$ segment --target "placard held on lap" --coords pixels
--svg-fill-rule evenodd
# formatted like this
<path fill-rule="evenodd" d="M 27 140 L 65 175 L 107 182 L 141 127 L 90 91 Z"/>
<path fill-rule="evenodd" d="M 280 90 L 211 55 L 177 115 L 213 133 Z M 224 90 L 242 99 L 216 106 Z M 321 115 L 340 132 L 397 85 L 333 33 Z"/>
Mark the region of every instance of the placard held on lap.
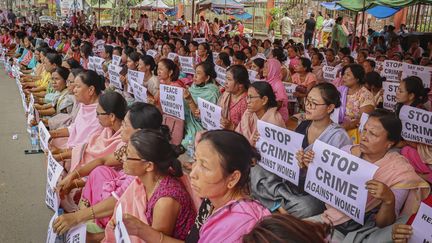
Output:
<path fill-rule="evenodd" d="M 130 243 L 131 241 L 129 235 L 125 226 L 122 219 L 123 214 L 122 207 L 121 203 L 119 203 L 116 209 L 115 216 L 116 225 L 114 231 L 115 236 L 116 240 L 117 243 Z"/>
<path fill-rule="evenodd" d="M 425 144 L 432 145 L 432 112 L 427 111 L 413 107 L 404 105 L 401 109 L 399 116 L 402 122 L 402 137 L 406 140 Z"/>
<path fill-rule="evenodd" d="M 221 111 L 222 111 L 221 107 L 216 105 L 201 98 L 198 98 L 198 107 L 200 111 L 200 116 L 203 127 L 207 130 L 212 130 L 221 129 L 221 123 L 220 125 L 221 115 Z"/>
<path fill-rule="evenodd" d="M 183 89 L 178 87 L 167 85 L 160 84 L 160 100 L 163 112 L 178 118 L 184 120 L 184 110 L 183 93 Z"/>
<path fill-rule="evenodd" d="M 399 83 L 389 82 L 383 82 L 383 91 L 384 89 L 383 96 L 383 108 L 387 109 L 388 110 L 393 111 L 395 110 L 396 100 L 396 93 L 398 86 L 399 88 Z"/>
<path fill-rule="evenodd" d="M 413 227 L 413 234 L 408 242 L 413 243 L 421 243 L 432 242 L 432 235 L 431 231 L 432 227 L 432 207 L 424 203 L 421 203 L 419 209 L 413 222 L 411 226 Z"/>

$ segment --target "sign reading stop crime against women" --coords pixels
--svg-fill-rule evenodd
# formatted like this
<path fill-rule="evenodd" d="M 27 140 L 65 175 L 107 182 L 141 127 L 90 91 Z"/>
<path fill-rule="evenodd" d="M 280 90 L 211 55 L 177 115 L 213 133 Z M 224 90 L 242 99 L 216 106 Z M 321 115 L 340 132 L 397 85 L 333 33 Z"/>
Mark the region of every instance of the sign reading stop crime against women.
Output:
<path fill-rule="evenodd" d="M 226 69 L 220 66 L 216 65 L 215 66 L 215 70 L 217 75 L 216 80 L 221 86 L 225 86 L 226 74 Z"/>
<path fill-rule="evenodd" d="M 104 75 L 103 66 L 103 62 L 106 61 L 102 58 L 98 57 L 93 57 L 95 67 L 95 71 L 96 71 L 98 75 L 102 75 L 102 76 Z"/>
<path fill-rule="evenodd" d="M 394 82 L 399 82 L 400 80 L 399 76 L 402 71 L 402 63 L 397 61 L 387 60 L 385 60 L 383 64 L 383 69 L 381 72 L 381 76 L 385 77 L 387 81 Z"/>
<path fill-rule="evenodd" d="M 214 130 L 221 129 L 221 124 L 220 124 L 222 108 L 221 107 L 214 104 L 203 99 L 199 98 L 198 99 L 198 107 L 200 111 L 200 116 L 203 127 L 207 130 Z"/>
<path fill-rule="evenodd" d="M 132 88 L 134 96 L 136 101 L 147 103 L 147 88 L 146 88 L 142 85 L 134 81 L 130 80 L 130 85 Z"/>
<path fill-rule="evenodd" d="M 323 77 L 326 82 L 331 82 L 336 79 L 337 76 L 338 68 L 330 66 L 325 65 L 322 69 L 323 73 Z"/>
<path fill-rule="evenodd" d="M 115 238 L 117 243 L 130 243 L 131 241 L 129 237 L 129 235 L 125 226 L 123 222 L 122 217 L 123 213 L 121 203 L 119 203 L 116 209 L 115 216 L 116 225 L 114 230 Z"/>
<path fill-rule="evenodd" d="M 399 116 L 402 122 L 402 137 L 406 140 L 425 144 L 432 145 L 432 112 L 427 111 L 413 107 L 404 105 L 401 109 Z"/>
<path fill-rule="evenodd" d="M 364 218 L 368 191 L 365 187 L 366 182 L 372 179 L 374 174 L 378 168 L 377 166 L 361 159 L 337 148 L 316 140 L 313 146 L 313 150 L 315 154 L 313 162 L 309 164 L 305 184 L 305 191 L 320 200 L 334 207 L 360 224 L 364 224 Z"/>
<path fill-rule="evenodd" d="M 430 229 L 432 229 L 432 207 L 424 203 L 421 203 L 419 209 L 413 222 L 411 226 L 413 227 L 413 233 L 409 241 L 411 243 L 421 243 L 432 242 L 432 233 Z"/>
<path fill-rule="evenodd" d="M 156 54 L 157 56 L 157 51 L 153 49 L 149 49 L 146 53 L 148 55 L 154 58 L 155 58 Z"/>
<path fill-rule="evenodd" d="M 46 243 L 55 243 L 57 235 L 54 231 L 53 228 L 53 223 L 56 219 L 58 216 L 57 212 L 55 212 L 55 213 L 52 217 L 48 225 L 47 236 Z"/>
<path fill-rule="evenodd" d="M 383 82 L 383 91 L 384 89 L 383 96 L 383 108 L 393 111 L 395 110 L 395 106 L 397 102 L 396 99 L 396 92 L 399 86 L 399 83 L 389 82 Z"/>
<path fill-rule="evenodd" d="M 193 57 L 178 56 L 178 57 L 180 64 L 182 73 L 183 72 L 189 74 L 195 74 L 195 70 L 193 66 Z"/>
<path fill-rule="evenodd" d="M 38 125 L 38 130 L 40 143 L 41 147 L 44 151 L 48 151 L 49 150 L 48 145 L 50 137 L 51 138 L 50 134 L 44 124 L 43 121 L 40 121 Z"/>
<path fill-rule="evenodd" d="M 110 63 L 118 66 L 120 66 L 121 60 L 121 56 L 117 55 L 113 55 L 112 58 L 112 62 Z"/>
<path fill-rule="evenodd" d="M 423 83 L 426 88 L 430 88 L 431 81 L 432 77 L 432 67 L 423 66 L 410 64 L 406 63 L 403 63 L 402 68 L 402 74 L 401 78 L 403 79 L 409 76 L 416 76 L 420 78 L 423 82 Z"/>
<path fill-rule="evenodd" d="M 183 93 L 183 89 L 178 87 L 167 85 L 160 84 L 160 100 L 163 112 L 169 115 L 171 115 L 180 119 L 184 120 L 184 110 Z"/>
<path fill-rule="evenodd" d="M 81 224 L 71 229 L 66 233 L 65 242 L 68 243 L 85 243 L 86 241 L 86 224 Z"/>
<path fill-rule="evenodd" d="M 259 163 L 263 168 L 287 180 L 296 185 L 299 185 L 299 178 L 300 170 L 297 159 L 295 157 L 295 153 L 301 149 L 302 142 L 305 136 L 294 132 L 274 125 L 260 120 L 258 120 L 257 126 L 257 130 L 260 136 L 256 146 L 262 157 Z"/>
<path fill-rule="evenodd" d="M 129 83 L 127 92 L 132 93 L 133 93 L 133 89 L 131 83 L 135 82 L 141 84 L 143 83 L 144 79 L 144 72 L 136 71 L 132 70 L 128 70 L 127 76 Z"/>
<path fill-rule="evenodd" d="M 285 90 L 287 94 L 288 98 L 288 102 L 297 102 L 297 98 L 294 95 L 297 85 L 292 83 L 284 83 Z"/>
<path fill-rule="evenodd" d="M 114 86 L 114 87 L 118 89 L 123 90 L 123 86 L 120 80 L 120 73 L 122 69 L 122 67 L 112 64 L 110 64 L 108 68 L 108 72 L 110 80 L 110 84 Z"/>

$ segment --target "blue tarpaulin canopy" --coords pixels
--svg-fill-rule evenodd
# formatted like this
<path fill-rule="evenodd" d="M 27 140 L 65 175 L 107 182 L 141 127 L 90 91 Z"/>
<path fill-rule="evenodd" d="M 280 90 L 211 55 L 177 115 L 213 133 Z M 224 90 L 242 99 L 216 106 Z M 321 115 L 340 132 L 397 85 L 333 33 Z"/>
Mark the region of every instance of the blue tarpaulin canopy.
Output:
<path fill-rule="evenodd" d="M 238 19 L 246 20 L 247 19 L 251 19 L 253 16 L 250 14 L 246 12 L 245 12 L 238 14 L 234 14 L 233 16 Z"/>
<path fill-rule="evenodd" d="M 366 10 L 366 12 L 374 16 L 375 17 L 380 19 L 387 18 L 393 15 L 398 12 L 401 8 L 397 7 L 377 6 L 375 6 L 371 8 Z M 337 3 L 340 1 L 335 1 L 333 2 L 322 2 L 321 5 L 326 8 L 330 10 L 344 10 L 346 9 Z"/>

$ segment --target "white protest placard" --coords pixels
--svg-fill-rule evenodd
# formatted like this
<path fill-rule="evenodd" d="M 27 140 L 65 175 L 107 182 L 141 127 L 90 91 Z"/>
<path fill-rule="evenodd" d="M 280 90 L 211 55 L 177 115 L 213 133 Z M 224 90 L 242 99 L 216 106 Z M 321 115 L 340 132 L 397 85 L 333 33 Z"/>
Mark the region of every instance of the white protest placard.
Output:
<path fill-rule="evenodd" d="M 52 188 L 47 182 L 46 187 L 46 193 L 45 202 L 49 208 L 51 208 L 56 213 L 59 207 L 59 203 L 60 201 L 59 196 L 55 190 L 56 189 Z"/>
<path fill-rule="evenodd" d="M 218 58 L 219 54 L 218 52 L 214 52 L 212 53 L 213 55 L 214 64 L 216 65 L 216 63 L 215 63 Z"/>
<path fill-rule="evenodd" d="M 398 86 L 399 88 L 399 83 L 391 82 L 383 82 L 383 91 L 384 89 L 383 96 L 383 108 L 393 111 L 395 110 L 395 106 L 397 102 L 396 99 L 396 93 Z"/>
<path fill-rule="evenodd" d="M 297 98 L 294 95 L 297 85 L 292 83 L 283 83 L 288 97 L 288 102 L 297 102 Z"/>
<path fill-rule="evenodd" d="M 48 147 L 49 143 L 49 139 L 51 138 L 50 134 L 44 124 L 43 121 L 40 121 L 38 125 L 38 130 L 40 143 L 41 147 L 44 151 L 48 151 L 49 149 Z"/>
<path fill-rule="evenodd" d="M 58 216 L 56 211 L 55 213 L 52 217 L 48 225 L 47 236 L 46 243 L 55 243 L 57 235 L 54 231 L 53 228 L 53 223 Z"/>
<path fill-rule="evenodd" d="M 179 55 L 173 52 L 171 52 L 169 53 L 168 54 L 167 58 L 173 61 L 175 60 L 175 58 Z"/>
<path fill-rule="evenodd" d="M 129 237 L 129 235 L 125 226 L 123 222 L 122 217 L 123 213 L 121 203 L 119 203 L 116 209 L 115 216 L 116 225 L 114 230 L 115 238 L 117 243 L 130 243 L 131 241 Z"/>
<path fill-rule="evenodd" d="M 381 72 L 381 76 L 386 78 L 387 81 L 392 82 L 399 82 L 399 76 L 402 71 L 402 63 L 397 61 L 387 60 L 385 60 L 383 64 L 383 69 Z"/>
<path fill-rule="evenodd" d="M 369 117 L 369 114 L 368 114 L 364 112 L 363 112 L 361 117 L 360 120 L 359 127 L 358 127 L 360 134 L 363 131 L 364 127 L 364 126 L 366 123 Z"/>
<path fill-rule="evenodd" d="M 328 66 L 326 65 L 322 67 L 323 75 L 324 80 L 327 82 L 331 82 L 337 78 L 337 76 L 338 68 L 336 67 Z"/>
<path fill-rule="evenodd" d="M 366 182 L 372 179 L 375 172 L 378 168 L 377 166 L 330 145 L 316 139 L 313 146 L 314 156 L 313 162 L 309 164 L 304 188 L 306 192 L 320 200 L 334 207 L 360 224 L 364 224 L 364 217 L 366 208 L 366 204 L 368 192 L 365 186 Z"/>
<path fill-rule="evenodd" d="M 95 63 L 94 58 L 93 56 L 89 56 L 88 64 L 87 68 L 88 70 L 92 70 L 95 71 Z"/>
<path fill-rule="evenodd" d="M 167 85 L 160 84 L 160 100 L 163 112 L 178 118 L 184 120 L 184 110 L 183 93 L 183 89 L 178 87 Z"/>
<path fill-rule="evenodd" d="M 98 75 L 100 75 L 104 76 L 105 72 L 104 74 L 103 68 L 103 64 L 105 60 L 103 58 L 97 57 L 93 57 L 94 62 L 95 70 L 96 71 Z"/>
<path fill-rule="evenodd" d="M 322 54 L 323 59 L 322 64 L 324 65 L 328 65 L 325 53 L 324 52 L 320 52 L 321 56 Z"/>
<path fill-rule="evenodd" d="M 304 137 L 304 135 L 285 129 L 263 121 L 258 120 L 257 126 L 257 130 L 259 134 L 259 139 L 257 142 L 256 147 L 260 153 L 262 159 L 257 163 L 265 169 L 296 185 L 300 184 L 299 183 L 300 170 L 295 154 L 302 148 L 302 144 Z"/>
<path fill-rule="evenodd" d="M 118 66 L 120 66 L 121 62 L 121 56 L 117 55 L 113 55 L 112 58 L 112 62 L 110 63 Z"/>
<path fill-rule="evenodd" d="M 147 51 L 146 54 L 154 58 L 155 58 L 156 54 L 157 56 L 157 51 L 153 49 L 151 49 Z"/>
<path fill-rule="evenodd" d="M 193 40 L 197 42 L 199 44 L 207 42 L 206 41 L 206 39 L 204 38 L 194 38 Z"/>
<path fill-rule="evenodd" d="M 127 76 L 128 82 L 129 83 L 127 92 L 129 93 L 133 93 L 132 84 L 130 83 L 135 82 L 139 84 L 143 84 L 144 78 L 144 72 L 136 71 L 132 70 L 128 70 Z"/>
<path fill-rule="evenodd" d="M 66 233 L 65 242 L 66 243 L 85 243 L 86 241 L 86 228 L 87 228 L 86 224 L 81 224 L 71 229 Z"/>
<path fill-rule="evenodd" d="M 52 155 L 51 152 L 48 152 L 47 161 L 48 161 L 47 166 L 47 183 L 53 188 L 55 188 L 57 185 L 58 180 L 63 170 L 63 168 L 55 159 Z"/>
<path fill-rule="evenodd" d="M 179 56 L 178 57 L 180 63 L 181 69 L 181 71 L 184 73 L 191 74 L 195 74 L 195 70 L 193 66 L 193 57 Z"/>
<path fill-rule="evenodd" d="M 432 207 L 422 202 L 420 205 L 419 209 L 413 222 L 411 226 L 412 226 L 413 230 L 413 234 L 409 240 L 410 243 L 428 243 L 432 242 L 432 231 L 431 233 L 432 225 Z"/>
<path fill-rule="evenodd" d="M 221 107 L 216 105 L 201 98 L 198 98 L 198 107 L 200 111 L 200 114 L 201 122 L 203 126 L 206 130 L 214 130 L 221 129 L 221 124 L 220 124 L 222 108 Z"/>
<path fill-rule="evenodd" d="M 226 74 L 226 69 L 220 66 L 216 65 L 215 66 L 215 70 L 217 75 L 216 80 L 221 86 L 225 86 Z"/>
<path fill-rule="evenodd" d="M 332 114 L 331 112 L 330 118 L 334 123 L 339 124 L 339 118 L 340 108 L 334 108 L 334 110 Z"/>
<path fill-rule="evenodd" d="M 251 84 L 252 83 L 259 81 L 261 81 L 261 80 L 257 78 L 257 74 L 259 73 L 253 70 L 248 69 L 248 73 Z"/>
<path fill-rule="evenodd" d="M 32 122 L 35 117 L 34 101 L 33 94 L 30 95 L 30 100 L 28 105 L 27 118 L 27 131 L 30 135 L 31 133 Z"/>
<path fill-rule="evenodd" d="M 402 68 L 402 74 L 401 78 L 403 79 L 409 76 L 416 76 L 420 78 L 423 82 L 423 83 L 426 88 L 430 88 L 431 81 L 432 77 L 432 67 L 423 66 L 410 64 L 406 63 L 403 63 Z"/>
<path fill-rule="evenodd" d="M 402 122 L 402 137 L 406 140 L 425 144 L 432 145 L 432 112 L 431 112 L 413 107 L 404 105 L 401 109 L 399 116 Z"/>
<path fill-rule="evenodd" d="M 131 80 L 130 81 L 130 85 L 132 88 L 135 100 L 141 102 L 147 103 L 147 87 L 146 89 L 143 85 Z"/>
<path fill-rule="evenodd" d="M 123 90 L 123 86 L 121 81 L 120 78 L 120 73 L 122 69 L 122 67 L 112 64 L 110 64 L 108 68 L 108 72 L 110 80 L 110 84 L 114 86 L 114 87 L 118 89 Z"/>

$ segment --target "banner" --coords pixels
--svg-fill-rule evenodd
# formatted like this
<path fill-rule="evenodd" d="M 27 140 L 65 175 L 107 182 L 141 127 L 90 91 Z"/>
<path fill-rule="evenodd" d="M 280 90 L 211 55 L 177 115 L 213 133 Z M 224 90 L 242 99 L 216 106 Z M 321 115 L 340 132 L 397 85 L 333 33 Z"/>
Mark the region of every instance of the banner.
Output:
<path fill-rule="evenodd" d="M 111 64 L 118 66 L 120 66 L 121 62 L 121 56 L 115 55 L 112 56 L 112 60 Z"/>
<path fill-rule="evenodd" d="M 297 85 L 292 83 L 283 83 L 288 97 L 288 102 L 297 102 L 297 98 L 294 95 L 294 93 L 296 89 Z"/>
<path fill-rule="evenodd" d="M 305 184 L 305 191 L 320 200 L 334 207 L 360 224 L 364 224 L 364 217 L 366 209 L 366 204 L 368 192 L 365 186 L 366 182 L 372 179 L 375 172 L 378 168 L 377 166 L 361 159 L 337 148 L 317 140 L 314 142 L 313 149 L 315 155 L 312 163 L 310 163 L 307 172 Z"/>
<path fill-rule="evenodd" d="M 225 86 L 226 74 L 226 69 L 220 66 L 216 65 L 215 66 L 215 70 L 217 75 L 216 80 L 223 88 Z"/>
<path fill-rule="evenodd" d="M 129 235 L 125 226 L 122 219 L 123 214 L 121 202 L 117 206 L 115 213 L 115 221 L 116 223 L 114 231 L 115 235 L 116 242 L 119 243 L 130 243 L 131 241 L 129 237 Z"/>
<path fill-rule="evenodd" d="M 146 54 L 154 58 L 155 58 L 156 54 L 157 56 L 157 52 L 158 51 L 151 49 L 147 51 Z"/>
<path fill-rule="evenodd" d="M 183 93 L 183 89 L 178 87 L 167 85 L 160 84 L 160 100 L 163 112 L 178 118 L 184 120 L 184 110 Z"/>
<path fill-rule="evenodd" d="M 416 76 L 420 78 L 423 82 L 425 88 L 430 88 L 430 85 L 432 77 L 432 67 L 423 66 L 410 64 L 404 62 L 402 66 L 402 74 L 401 78 L 403 79 L 409 76 Z"/>
<path fill-rule="evenodd" d="M 399 88 L 399 83 L 389 82 L 383 82 L 383 91 L 384 89 L 383 96 L 383 108 L 393 111 L 395 110 L 396 100 L 396 93 L 398 86 Z"/>
<path fill-rule="evenodd" d="M 132 84 L 134 82 L 139 84 L 143 84 L 144 80 L 144 72 L 136 71 L 132 70 L 128 70 L 127 76 L 128 82 L 129 83 L 127 92 L 129 93 L 133 93 L 133 89 Z"/>
<path fill-rule="evenodd" d="M 88 58 L 89 60 L 87 68 L 87 70 L 91 70 L 95 71 L 95 61 L 93 56 L 89 56 Z"/>
<path fill-rule="evenodd" d="M 103 58 L 97 57 L 93 57 L 95 67 L 95 71 L 96 71 L 98 75 L 104 76 L 105 74 L 103 70 L 103 64 L 105 60 Z"/>
<path fill-rule="evenodd" d="M 122 67 L 112 64 L 110 64 L 108 68 L 108 72 L 110 80 L 110 84 L 116 88 L 120 90 L 123 90 L 123 86 L 121 81 L 120 78 L 120 73 L 122 69 Z"/>
<path fill-rule="evenodd" d="M 174 61 L 177 56 L 178 58 L 178 54 L 174 53 L 175 52 L 172 52 L 168 53 L 168 54 L 167 58 L 173 61 Z"/>
<path fill-rule="evenodd" d="M 141 102 L 147 103 L 147 88 L 146 88 L 142 85 L 134 81 L 130 80 L 130 85 L 132 88 L 135 100 Z"/>
<path fill-rule="evenodd" d="M 195 70 L 193 64 L 193 57 L 179 56 L 178 57 L 180 63 L 181 69 L 181 71 L 184 73 L 191 74 L 195 74 Z"/>
<path fill-rule="evenodd" d="M 193 40 L 197 42 L 198 44 L 205 43 L 207 40 L 204 38 L 194 38 Z"/>
<path fill-rule="evenodd" d="M 49 132 L 45 126 L 43 122 L 44 121 L 40 121 L 38 125 L 38 130 L 40 143 L 42 150 L 47 151 L 49 150 L 48 145 L 49 145 L 49 141 L 51 137 Z"/>
<path fill-rule="evenodd" d="M 214 130 L 221 129 L 221 124 L 220 124 L 222 109 L 221 107 L 214 104 L 203 99 L 199 98 L 198 99 L 198 107 L 200 111 L 200 114 L 201 122 L 203 126 L 206 130 Z"/>
<path fill-rule="evenodd" d="M 336 79 L 337 77 L 337 73 L 339 69 L 335 67 L 329 66 L 323 66 L 322 70 L 323 72 L 323 77 L 325 81 L 330 83 Z"/>
<path fill-rule="evenodd" d="M 406 140 L 425 144 L 432 145 L 432 112 L 427 111 L 413 107 L 404 105 L 401 109 L 399 116 L 402 122 L 402 137 Z"/>
<path fill-rule="evenodd" d="M 413 234 L 409 240 L 410 243 L 427 243 L 432 242 L 432 235 L 431 231 L 432 227 L 432 207 L 422 202 L 411 226 L 412 226 L 413 230 Z"/>
<path fill-rule="evenodd" d="M 393 82 L 399 82 L 400 80 L 399 76 L 402 71 L 402 63 L 397 61 L 387 60 L 385 60 L 383 64 L 383 69 L 381 72 L 381 76 L 386 78 L 386 81 Z"/>
<path fill-rule="evenodd" d="M 296 185 L 300 184 L 299 183 L 300 170 L 295 154 L 302 148 L 302 144 L 304 137 L 304 135 L 288 130 L 260 120 L 258 120 L 257 126 L 257 130 L 260 136 L 257 142 L 256 147 L 262 157 L 258 163 L 265 169 Z"/>

